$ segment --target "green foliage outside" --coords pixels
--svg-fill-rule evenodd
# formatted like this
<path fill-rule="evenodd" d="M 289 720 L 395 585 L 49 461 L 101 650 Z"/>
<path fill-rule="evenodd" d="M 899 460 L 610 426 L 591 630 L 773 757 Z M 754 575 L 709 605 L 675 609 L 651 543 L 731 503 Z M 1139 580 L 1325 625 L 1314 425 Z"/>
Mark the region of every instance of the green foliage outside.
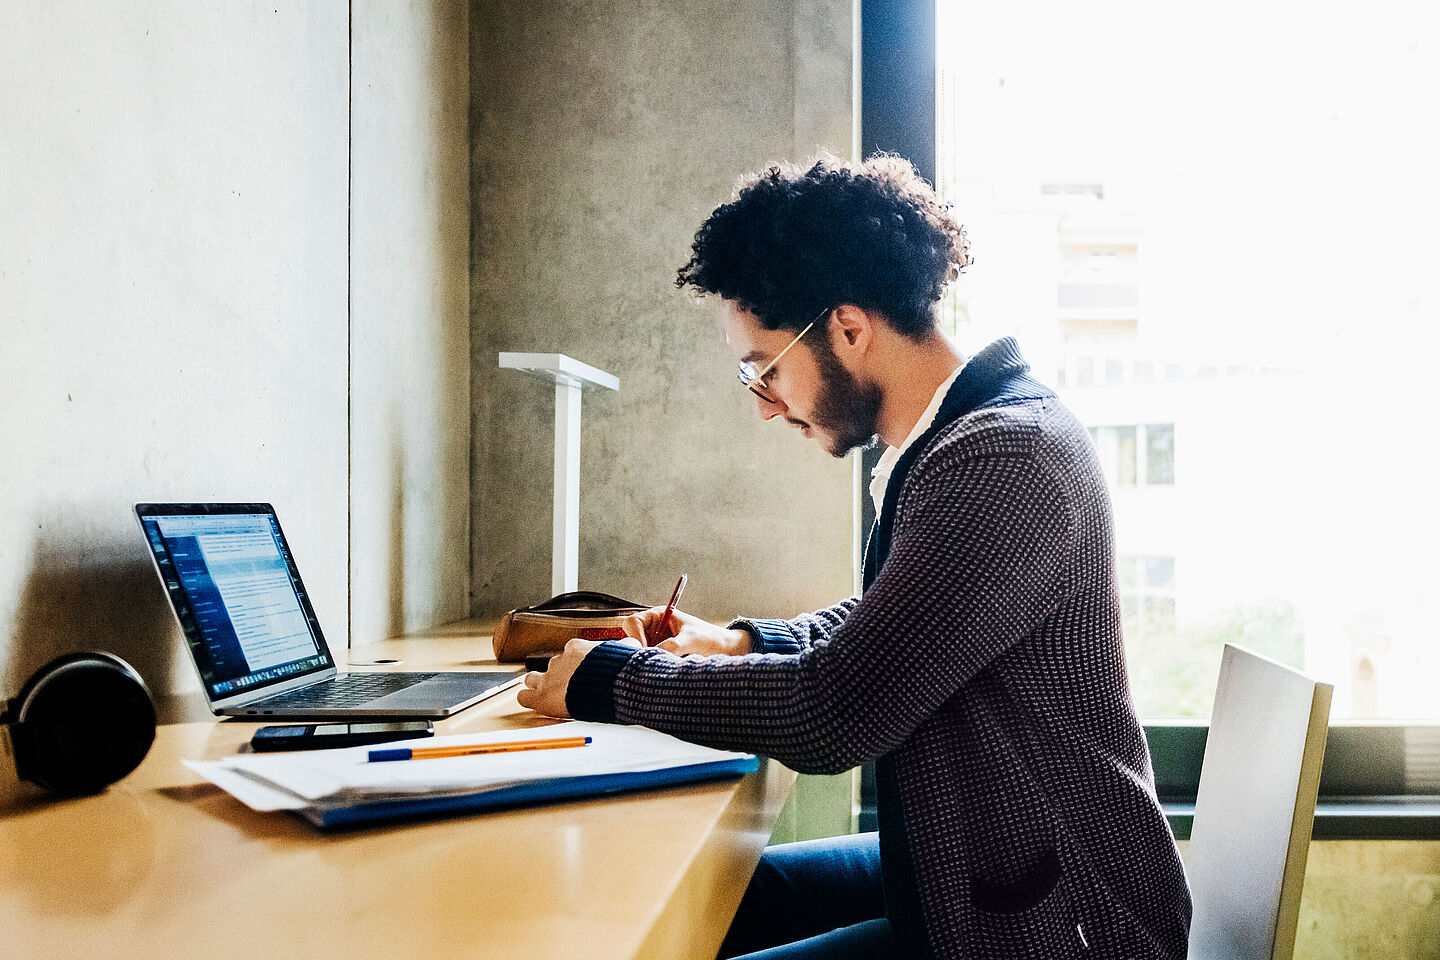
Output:
<path fill-rule="evenodd" d="M 1235 608 L 1208 622 L 1178 627 L 1151 623 L 1142 625 L 1129 621 L 1125 623 L 1127 663 L 1131 688 L 1140 716 L 1147 720 L 1166 718 L 1209 718 L 1224 643 L 1234 643 L 1297 668 L 1303 668 L 1304 635 L 1293 607 L 1285 600 L 1269 599 Z"/>

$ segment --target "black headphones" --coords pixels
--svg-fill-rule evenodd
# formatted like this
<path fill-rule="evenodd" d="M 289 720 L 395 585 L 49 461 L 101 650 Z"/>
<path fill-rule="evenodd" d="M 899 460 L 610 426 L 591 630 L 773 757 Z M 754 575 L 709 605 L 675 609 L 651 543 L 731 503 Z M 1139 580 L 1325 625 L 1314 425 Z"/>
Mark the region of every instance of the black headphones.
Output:
<path fill-rule="evenodd" d="M 156 735 L 156 712 L 148 689 L 137 671 L 120 657 L 102 651 L 65 654 L 49 662 L 28 679 L 18 695 L 0 709 L 0 723 L 10 726 L 17 776 L 63 796 L 94 794 L 133 771 L 145 757 Z"/>

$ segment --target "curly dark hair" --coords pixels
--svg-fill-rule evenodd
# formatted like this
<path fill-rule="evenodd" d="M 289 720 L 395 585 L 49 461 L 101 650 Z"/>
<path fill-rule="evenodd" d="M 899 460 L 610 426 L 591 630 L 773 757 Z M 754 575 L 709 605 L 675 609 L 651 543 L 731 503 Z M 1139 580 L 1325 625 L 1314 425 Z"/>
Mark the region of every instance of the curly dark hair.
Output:
<path fill-rule="evenodd" d="M 716 294 L 752 312 L 766 329 L 800 329 L 821 311 L 845 302 L 881 313 L 896 330 L 919 340 L 935 329 L 934 307 L 948 282 L 970 263 L 969 244 L 963 229 L 907 159 L 881 153 L 858 165 L 827 157 L 806 168 L 781 163 L 741 180 L 732 201 L 716 209 L 695 234 L 690 260 L 677 271 L 676 287 L 692 287 L 697 294 Z"/>

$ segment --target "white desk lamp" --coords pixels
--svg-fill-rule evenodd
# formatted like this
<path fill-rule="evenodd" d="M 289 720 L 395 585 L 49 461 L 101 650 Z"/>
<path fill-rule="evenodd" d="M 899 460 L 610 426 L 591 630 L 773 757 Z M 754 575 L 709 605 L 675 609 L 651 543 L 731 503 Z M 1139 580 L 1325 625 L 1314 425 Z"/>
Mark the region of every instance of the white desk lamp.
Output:
<path fill-rule="evenodd" d="M 587 386 L 619 390 L 618 377 L 562 354 L 499 352 L 500 368 L 516 369 L 555 384 L 554 473 L 552 545 L 552 595 L 576 590 L 578 583 L 578 536 L 581 391 Z"/>

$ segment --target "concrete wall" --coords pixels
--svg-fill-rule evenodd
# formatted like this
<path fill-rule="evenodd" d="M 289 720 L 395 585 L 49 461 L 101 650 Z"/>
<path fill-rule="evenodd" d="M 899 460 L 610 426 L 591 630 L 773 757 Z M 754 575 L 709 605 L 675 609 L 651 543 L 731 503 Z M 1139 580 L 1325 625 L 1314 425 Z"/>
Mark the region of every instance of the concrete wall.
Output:
<path fill-rule="evenodd" d="M 1440 844 L 1432 841 L 1316 841 L 1310 847 L 1298 926 L 1295 956 L 1299 960 L 1432 960 L 1440 955 Z"/>
<path fill-rule="evenodd" d="M 11 694 L 36 665 L 64 650 L 102 646 L 130 659 L 158 692 L 197 687 L 129 507 L 134 500 L 264 499 L 275 502 L 333 649 L 347 642 L 347 561 L 354 561 L 356 636 L 363 640 L 465 614 L 468 560 L 467 28 L 464 2 L 355 3 L 354 255 L 347 278 L 351 21 L 346 3 L 199 3 L 177 0 L 99 4 L 77 0 L 21 0 L 0 5 L 0 451 L 0 687 Z M 347 510 L 347 447 L 353 447 L 354 511 Z M 355 515 L 353 550 L 348 547 L 347 512 Z M 354 381 L 353 432 L 346 399 Z"/>
<path fill-rule="evenodd" d="M 196 684 L 129 507 L 136 500 L 264 499 L 275 502 L 333 645 L 345 640 L 347 13 L 342 5 L 254 4 L 27 2 L 0 5 L 0 383 L 0 446 L 7 458 L 0 479 L 0 659 L 8 692 L 42 660 L 65 649 L 99 647 L 119 652 L 160 690 Z"/>
<path fill-rule="evenodd" d="M 351 275 L 352 358 L 351 585 L 352 643 L 359 644 L 465 617 L 469 609 L 469 263 L 468 12 L 465 0 L 354 0 Z"/>
<path fill-rule="evenodd" d="M 684 608 L 709 617 L 792 614 L 847 596 L 852 584 L 851 470 L 779 423 L 760 424 L 711 316 L 673 288 L 673 278 L 703 217 L 729 196 L 736 177 L 776 159 L 803 158 L 821 148 L 848 155 L 852 138 L 852 6 L 847 0 L 611 4 L 592 0 L 555 5 L 502 0 L 472 5 L 472 402 L 472 607 L 483 616 L 549 596 L 553 389 L 495 364 L 498 351 L 561 352 L 619 375 L 621 391 L 588 394 L 583 408 L 579 586 L 662 603 L 680 571 L 692 574 Z"/>
<path fill-rule="evenodd" d="M 1309 849 L 1294 955 L 1297 960 L 1432 960 L 1440 955 L 1440 843 L 1429 841 L 1375 840 L 1329 840 L 1312 842 Z M 1188 852 L 1188 840 L 1179 844 L 1183 856 Z"/>

